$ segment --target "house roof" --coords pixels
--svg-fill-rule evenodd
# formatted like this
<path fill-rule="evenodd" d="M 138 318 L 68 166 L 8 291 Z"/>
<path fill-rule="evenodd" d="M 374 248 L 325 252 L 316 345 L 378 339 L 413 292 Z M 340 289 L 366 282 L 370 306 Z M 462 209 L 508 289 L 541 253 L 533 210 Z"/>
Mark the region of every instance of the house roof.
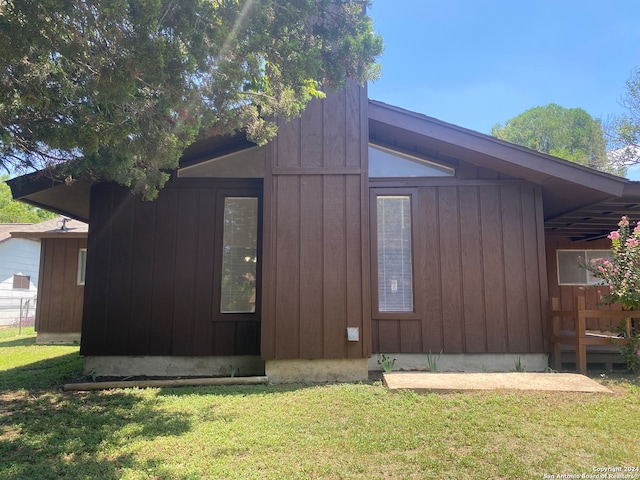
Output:
<path fill-rule="evenodd" d="M 60 216 L 53 219 L 34 224 L 22 224 L 10 229 L 10 235 L 14 238 L 28 238 L 32 239 L 51 238 L 55 238 L 63 236 L 67 238 L 86 238 L 88 233 L 88 224 L 77 220 Z"/>
<path fill-rule="evenodd" d="M 510 177 L 525 179 L 542 187 L 546 232 L 578 239 L 600 238 L 615 228 L 621 216 L 639 212 L 636 220 L 640 219 L 640 183 L 600 171 L 514 144 L 424 115 L 380 102 L 369 100 L 369 127 L 370 139 L 427 155 L 435 159 L 464 161 L 482 168 L 486 168 Z"/>
<path fill-rule="evenodd" d="M 83 221 L 89 221 L 89 203 L 91 183 L 83 179 L 79 179 L 69 183 L 47 171 L 39 171 L 17 177 L 6 182 L 10 186 L 13 198 L 34 206 Z"/>
<path fill-rule="evenodd" d="M 11 238 L 11 231 L 16 228 L 26 227 L 32 224 L 21 224 L 11 223 L 9 224 L 0 224 L 0 243 L 1 243 Z"/>
<path fill-rule="evenodd" d="M 370 141 L 401 149 L 408 153 L 415 152 L 449 164 L 464 163 L 498 173 L 504 178 L 523 179 L 541 186 L 544 208 L 546 232 L 573 237 L 593 238 L 607 234 L 617 223 L 620 216 L 637 211 L 640 217 L 640 183 L 592 169 L 421 114 L 369 99 L 368 108 Z M 68 184 L 62 180 L 37 172 L 8 181 L 14 197 L 28 203 L 78 219 L 88 221 L 91 183 L 81 180 Z M 191 165 L 212 157 L 241 149 L 251 145 L 242 134 L 231 137 L 216 137 L 198 142 L 185 151 L 180 165 Z"/>

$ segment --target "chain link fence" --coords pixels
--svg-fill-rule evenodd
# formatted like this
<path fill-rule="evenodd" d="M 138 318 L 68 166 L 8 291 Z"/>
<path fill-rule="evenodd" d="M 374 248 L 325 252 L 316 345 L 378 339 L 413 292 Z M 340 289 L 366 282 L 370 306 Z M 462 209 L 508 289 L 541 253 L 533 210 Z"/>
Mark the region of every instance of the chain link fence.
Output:
<path fill-rule="evenodd" d="M 25 297 L 6 297 L 0 296 L 0 327 L 7 326 L 16 326 L 20 328 L 35 325 L 35 317 L 37 296 Z"/>

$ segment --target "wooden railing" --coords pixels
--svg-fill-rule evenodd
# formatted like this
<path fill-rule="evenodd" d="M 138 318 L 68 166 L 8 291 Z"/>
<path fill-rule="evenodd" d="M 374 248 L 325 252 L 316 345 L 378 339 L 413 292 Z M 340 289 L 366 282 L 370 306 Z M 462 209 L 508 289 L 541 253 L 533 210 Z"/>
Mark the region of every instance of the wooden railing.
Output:
<path fill-rule="evenodd" d="M 574 310 L 560 310 L 558 298 L 551 298 L 551 307 L 550 311 L 551 323 L 551 341 L 553 348 L 553 368 L 559 370 L 561 366 L 561 345 L 566 344 L 575 345 L 576 353 L 576 368 L 582 374 L 586 374 L 587 358 L 586 360 L 587 346 L 596 345 L 623 345 L 627 343 L 631 330 L 630 320 L 626 322 L 627 338 L 590 335 L 586 333 L 586 318 L 607 318 L 619 321 L 632 318 L 640 318 L 640 311 L 610 310 L 587 310 L 585 296 L 579 296 L 574 300 Z M 564 318 L 572 318 L 574 324 L 573 335 L 561 335 L 560 321 Z"/>

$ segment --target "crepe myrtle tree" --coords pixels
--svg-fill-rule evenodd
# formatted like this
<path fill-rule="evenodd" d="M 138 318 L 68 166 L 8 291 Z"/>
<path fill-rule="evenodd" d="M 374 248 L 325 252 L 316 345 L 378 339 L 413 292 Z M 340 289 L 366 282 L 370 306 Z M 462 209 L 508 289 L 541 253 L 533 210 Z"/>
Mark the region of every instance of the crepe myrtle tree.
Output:
<path fill-rule="evenodd" d="M 609 293 L 602 299 L 608 303 L 619 303 L 627 310 L 638 310 L 640 306 L 640 221 L 632 229 L 628 216 L 623 216 L 618 224 L 618 229 L 610 232 L 608 237 L 611 241 L 613 258 L 611 260 L 604 258 L 596 259 L 582 265 L 601 281 L 601 285 L 609 285 Z M 620 336 L 627 338 L 627 343 L 619 346 L 619 350 L 627 364 L 628 369 L 631 373 L 640 371 L 640 332 L 636 321 L 636 326 L 629 317 L 619 328 Z M 630 322 L 629 329 L 625 328 L 627 322 Z"/>
<path fill-rule="evenodd" d="M 381 38 L 373 32 L 371 19 L 364 13 L 369 0 L 38 0 L 0 0 L 0 156 L 3 169 L 24 172 L 42 168 L 72 180 L 82 176 L 90 179 L 116 181 L 152 200 L 163 185 L 186 147 L 198 138 L 244 130 L 250 140 L 262 145 L 276 134 L 275 117 L 286 118 L 300 114 L 308 100 L 324 96 L 325 89 L 338 88 L 350 80 L 362 83 L 377 78 L 380 68 L 375 62 L 383 48 Z"/>

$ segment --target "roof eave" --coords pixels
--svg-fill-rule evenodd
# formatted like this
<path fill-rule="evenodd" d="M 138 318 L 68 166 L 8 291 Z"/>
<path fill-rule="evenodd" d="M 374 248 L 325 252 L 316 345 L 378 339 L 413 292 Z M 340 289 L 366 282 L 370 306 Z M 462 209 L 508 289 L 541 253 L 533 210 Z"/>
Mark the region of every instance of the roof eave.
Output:
<path fill-rule="evenodd" d="M 608 195 L 618 197 L 623 195 L 626 186 L 631 182 L 627 179 L 599 171 L 501 140 L 491 136 L 441 121 L 431 117 L 369 99 L 369 119 L 413 132 L 450 145 L 458 149 L 462 148 L 491 159 L 491 164 L 482 165 L 510 175 L 517 169 L 518 176 L 541 185 L 556 179 L 582 185 L 587 188 Z"/>

